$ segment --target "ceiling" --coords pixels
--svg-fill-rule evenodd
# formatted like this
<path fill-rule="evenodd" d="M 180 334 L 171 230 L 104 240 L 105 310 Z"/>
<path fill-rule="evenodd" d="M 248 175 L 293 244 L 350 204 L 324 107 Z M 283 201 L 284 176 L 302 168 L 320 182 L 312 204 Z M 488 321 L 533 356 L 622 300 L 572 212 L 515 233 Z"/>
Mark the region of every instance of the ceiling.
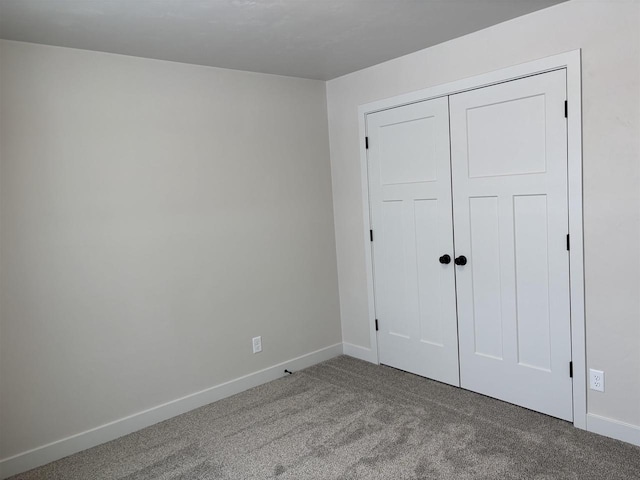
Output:
<path fill-rule="evenodd" d="M 316 79 L 327 80 L 482 29 L 487 27 L 561 2 L 566 0 L 0 0 L 0 38 L 227 68 Z"/>

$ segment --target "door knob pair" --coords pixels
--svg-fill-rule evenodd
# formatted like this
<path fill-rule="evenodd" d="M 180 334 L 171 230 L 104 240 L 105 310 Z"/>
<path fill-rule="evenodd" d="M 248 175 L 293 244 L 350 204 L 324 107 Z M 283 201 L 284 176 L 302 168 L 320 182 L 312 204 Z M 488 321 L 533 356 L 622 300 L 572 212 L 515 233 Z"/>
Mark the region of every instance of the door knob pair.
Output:
<path fill-rule="evenodd" d="M 454 262 L 456 265 L 463 266 L 467 264 L 467 258 L 463 255 L 460 256 L 456 258 L 455 258 Z M 439 262 L 442 264 L 448 264 L 451 262 L 451 258 L 447 253 L 439 258 Z"/>

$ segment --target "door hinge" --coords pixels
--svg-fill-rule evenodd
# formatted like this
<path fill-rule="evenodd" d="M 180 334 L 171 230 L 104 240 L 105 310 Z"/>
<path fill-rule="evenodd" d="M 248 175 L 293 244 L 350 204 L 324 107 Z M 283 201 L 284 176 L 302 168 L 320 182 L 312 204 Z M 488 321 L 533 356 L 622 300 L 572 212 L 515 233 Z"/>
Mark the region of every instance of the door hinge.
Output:
<path fill-rule="evenodd" d="M 370 241 L 373 242 L 373 230 L 370 230 Z"/>
<path fill-rule="evenodd" d="M 569 372 L 570 378 L 573 378 L 573 363 L 571 360 L 569 363 Z"/>
<path fill-rule="evenodd" d="M 570 251 L 570 236 L 568 233 L 566 236 L 566 247 L 567 251 Z"/>
<path fill-rule="evenodd" d="M 365 140 L 365 148 L 368 149 L 369 147 L 368 135 L 367 137 L 366 135 Z"/>
<path fill-rule="evenodd" d="M 564 105 L 564 114 L 565 118 L 568 118 L 568 102 L 569 101 L 565 100 Z"/>
<path fill-rule="evenodd" d="M 378 331 L 379 329 L 378 319 L 375 319 L 375 330 Z"/>

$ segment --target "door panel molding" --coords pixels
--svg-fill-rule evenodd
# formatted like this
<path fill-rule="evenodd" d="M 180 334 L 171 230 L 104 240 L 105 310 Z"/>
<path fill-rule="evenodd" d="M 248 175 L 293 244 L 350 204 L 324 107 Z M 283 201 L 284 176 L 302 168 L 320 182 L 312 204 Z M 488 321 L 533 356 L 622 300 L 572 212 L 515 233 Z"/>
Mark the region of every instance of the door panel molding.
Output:
<path fill-rule="evenodd" d="M 361 105 L 358 110 L 360 141 L 361 186 L 363 205 L 363 241 L 365 248 L 369 320 L 370 360 L 379 359 L 375 321 L 375 308 L 371 241 L 369 235 L 371 226 L 366 142 L 366 115 L 401 106 L 498 84 L 556 70 L 566 69 L 567 97 L 569 114 L 567 120 L 568 195 L 569 231 L 571 238 L 571 249 L 569 253 L 569 262 L 571 314 L 571 336 L 573 371 L 573 423 L 576 428 L 587 429 L 587 411 L 586 406 L 587 390 L 585 330 L 583 227 L 582 170 L 581 76 L 581 75 L 581 50 L 576 50 L 528 62 L 480 75 Z M 486 182 L 499 181 L 500 177 L 485 177 Z"/>

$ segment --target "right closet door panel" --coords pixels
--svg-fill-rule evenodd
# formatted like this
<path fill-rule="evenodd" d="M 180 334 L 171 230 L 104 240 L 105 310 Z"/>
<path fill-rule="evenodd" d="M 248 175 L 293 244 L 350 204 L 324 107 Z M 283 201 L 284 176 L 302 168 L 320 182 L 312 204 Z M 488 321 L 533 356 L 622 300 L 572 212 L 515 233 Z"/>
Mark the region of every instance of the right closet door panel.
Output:
<path fill-rule="evenodd" d="M 455 255 L 466 257 L 467 263 L 456 267 L 460 370 L 461 387 L 568 420 L 572 420 L 572 382 L 568 372 L 571 359 L 569 285 L 567 170 L 567 140 L 564 104 L 566 97 L 566 70 L 560 70 L 450 96 L 450 114 Z"/>

